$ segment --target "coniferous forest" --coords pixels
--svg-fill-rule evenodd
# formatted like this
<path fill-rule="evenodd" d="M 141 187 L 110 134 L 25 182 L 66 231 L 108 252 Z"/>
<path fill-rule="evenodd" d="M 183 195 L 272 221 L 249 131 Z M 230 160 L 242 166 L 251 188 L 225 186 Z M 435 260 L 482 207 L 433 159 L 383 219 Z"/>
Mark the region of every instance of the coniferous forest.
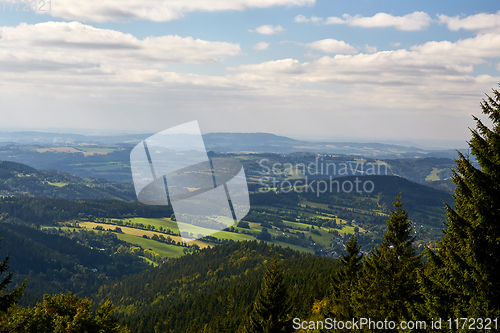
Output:
<path fill-rule="evenodd" d="M 253 196 L 250 217 L 229 232 L 251 237 L 253 224 L 260 223 L 268 227 L 260 231 L 258 239 L 219 242 L 206 238 L 211 245 L 203 248 L 169 241 L 169 245 L 181 247 L 184 255 L 168 258 L 155 257 L 154 250 L 131 245 L 115 234 L 102 229 L 80 230 L 76 222 L 58 229 L 58 222 L 74 220 L 105 224 L 119 218 L 120 227 L 156 233 L 154 226 L 137 226 L 126 219 L 169 217 L 169 221 L 176 221 L 171 209 L 118 200 L 126 190 L 116 184 L 111 191 L 117 200 L 102 199 L 70 200 L 60 198 L 0 197 L 2 249 L 19 247 L 15 257 L 3 252 L 0 265 L 0 331 L 5 332 L 250 332 L 254 333 L 351 331 L 362 332 L 411 332 L 500 331 L 500 307 L 500 91 L 494 91 L 481 102 L 482 115 L 490 120 L 491 126 L 474 116 L 476 127 L 471 130 L 470 156 L 459 152 L 451 176 L 455 186 L 453 197 L 437 191 L 436 197 L 445 199 L 446 218 L 439 241 L 417 248 L 415 226 L 411 218 L 413 209 L 422 212 L 416 193 L 393 193 L 392 199 L 379 200 L 380 206 L 385 205 L 387 214 L 379 213 L 371 222 L 383 218 L 384 224 L 376 244 L 363 241 L 368 233 L 345 233 L 342 253 L 338 257 L 322 256 L 313 240 L 297 237 L 296 244 L 310 246 L 307 251 L 298 251 L 278 242 L 291 229 L 282 223 L 279 214 L 290 203 L 299 204 L 299 198 L 283 194 L 270 209 L 268 196 Z M 320 224 L 310 218 L 309 234 L 319 233 Z M 175 230 L 160 231 L 171 239 L 179 236 Z M 336 206 L 326 198 L 321 204 Z M 267 230 L 283 233 L 280 238 Z M 321 220 L 329 228 L 334 222 Z M 336 204 L 349 198 L 338 197 Z M 364 205 L 357 211 L 368 210 Z M 144 239 L 155 237 L 144 234 Z"/>

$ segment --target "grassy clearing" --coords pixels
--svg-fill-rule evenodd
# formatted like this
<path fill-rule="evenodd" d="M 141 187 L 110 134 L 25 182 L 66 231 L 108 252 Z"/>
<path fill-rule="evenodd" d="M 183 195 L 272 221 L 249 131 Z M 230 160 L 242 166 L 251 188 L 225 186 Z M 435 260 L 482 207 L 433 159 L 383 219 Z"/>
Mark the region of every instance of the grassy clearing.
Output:
<path fill-rule="evenodd" d="M 309 253 L 313 253 L 315 252 L 311 249 L 309 249 L 292 244 L 284 243 L 286 242 L 276 241 L 269 241 L 268 243 L 279 245 L 284 248 L 288 248 L 287 247 L 297 251 Z"/>
<path fill-rule="evenodd" d="M 139 245 L 144 249 L 149 249 L 165 257 L 177 258 L 183 256 L 184 254 L 183 250 L 185 249 L 184 247 L 176 246 L 170 244 L 166 244 L 149 239 L 144 238 L 128 234 L 123 234 L 117 233 L 117 236 L 119 239 L 131 244 Z"/>
<path fill-rule="evenodd" d="M 177 242 L 182 242 L 182 237 L 178 236 L 169 235 L 158 232 L 121 226 L 118 226 L 122 230 L 123 233 L 129 235 L 142 238 L 143 234 L 151 238 L 154 234 L 158 236 L 163 235 L 165 238 L 170 237 Z M 106 230 L 111 229 L 113 230 L 116 226 L 115 225 L 99 223 L 89 222 L 80 222 L 80 226 L 91 229 L 95 228 L 96 226 L 100 226 Z M 197 244 L 201 248 L 205 248 L 209 246 L 208 244 L 204 242 L 199 240 L 195 240 L 189 244 Z M 118 232 L 117 235 L 121 235 Z M 159 242 L 157 243 L 164 244 Z"/>
<path fill-rule="evenodd" d="M 138 257 L 142 259 L 145 261 L 149 264 L 154 266 L 155 267 L 159 266 L 158 265 L 158 264 L 145 257 L 141 256 Z"/>
<path fill-rule="evenodd" d="M 235 225 L 235 229 L 236 229 L 241 233 L 242 231 L 246 231 L 256 233 L 254 232 L 259 232 L 263 229 L 262 228 L 260 224 L 261 223 L 249 222 L 248 221 L 249 227 L 250 228 L 244 228 L 236 227 Z"/>
<path fill-rule="evenodd" d="M 112 230 L 119 226 L 123 233 L 116 233 L 118 238 L 132 244 L 140 246 L 144 249 L 149 249 L 163 256 L 173 258 L 182 256 L 185 248 L 175 245 L 163 243 L 149 239 L 155 235 L 167 237 L 171 237 L 176 242 L 183 242 L 182 238 L 178 236 L 169 235 L 156 231 L 133 228 L 111 224 L 91 222 L 79 222 L 80 226 L 89 230 L 99 226 L 106 230 Z M 259 223 L 249 222 L 250 229 L 234 227 L 238 230 L 238 233 L 224 231 L 220 231 L 215 233 L 211 230 L 185 223 L 172 221 L 168 218 L 129 218 L 127 219 L 112 219 L 116 224 L 116 221 L 138 223 L 154 226 L 157 231 L 159 228 L 169 229 L 176 233 L 180 231 L 187 231 L 196 235 L 201 234 L 210 235 L 219 239 L 225 239 L 235 241 L 239 241 L 256 240 L 254 236 L 241 233 L 245 231 L 255 234 L 262 232 L 262 227 Z M 289 232 L 283 232 L 276 228 L 268 228 L 269 234 L 276 236 L 285 234 L 294 237 L 298 234 L 306 232 L 296 228 L 304 229 L 312 227 L 307 224 L 296 222 L 284 221 L 285 225 L 290 229 Z M 311 235 L 313 240 L 317 243 L 325 246 L 329 246 L 333 235 L 328 233 L 331 228 L 316 228 L 322 235 L 316 235 L 308 232 L 307 236 Z M 270 241 L 270 243 L 286 247 L 303 252 L 313 253 L 315 251 L 303 247 L 279 241 Z M 205 248 L 213 245 L 211 245 L 199 240 L 188 241 L 188 244 L 197 244 L 201 248 Z M 341 230 L 337 230 L 342 233 L 353 233 L 354 227 L 346 227 Z M 67 229 L 72 230 L 72 227 L 62 227 L 62 229 Z M 143 234 L 150 238 L 143 238 Z"/>
<path fill-rule="evenodd" d="M 146 226 L 150 225 L 154 226 L 157 231 L 161 227 L 164 229 L 169 229 L 175 233 L 178 233 L 179 231 L 177 224 L 175 221 L 171 221 L 170 218 L 143 218 L 140 217 L 136 218 L 131 218 L 121 219 L 121 221 L 126 222 L 138 223 L 139 224 L 141 223 Z M 115 220 L 119 220 L 117 219 L 112 219 Z"/>
<path fill-rule="evenodd" d="M 341 233 L 354 234 L 354 230 L 355 226 L 347 226 L 347 225 L 343 227 L 339 232 Z M 361 231 L 362 231 L 361 227 L 360 230 Z"/>
<path fill-rule="evenodd" d="M 446 169 L 440 169 L 433 167 L 433 168 L 429 175 L 427 175 L 425 180 L 428 181 L 436 181 L 440 180 L 439 172 L 440 172 Z"/>
<path fill-rule="evenodd" d="M 115 233 L 119 239 L 131 244 L 140 246 L 144 249 L 149 249 L 165 257 L 177 258 L 183 255 L 185 247 L 159 242 L 151 239 L 147 239 L 142 237 L 144 235 L 151 237 L 155 234 L 164 236 L 165 237 L 169 236 L 176 241 L 182 241 L 181 237 L 162 234 L 150 231 L 131 228 L 120 226 L 123 232 L 124 233 Z M 114 225 L 90 222 L 80 222 L 80 226 L 89 230 L 97 232 L 94 228 L 97 226 L 102 226 L 105 230 L 110 229 L 114 229 Z M 199 240 L 196 240 L 188 244 L 197 244 L 202 248 L 210 247 L 210 245 Z M 63 230 L 73 230 L 73 227 L 60 227 Z M 59 228 L 59 227 L 45 226 L 41 228 Z"/>
<path fill-rule="evenodd" d="M 303 179 L 305 178 L 303 173 L 301 169 L 300 171 L 300 168 L 291 168 L 287 169 L 284 169 L 292 175 L 288 177 L 287 176 L 287 180 Z"/>
<path fill-rule="evenodd" d="M 72 164 L 72 166 L 87 171 L 93 171 L 97 172 L 102 171 L 112 171 L 118 169 L 130 168 L 130 165 L 128 163 L 120 162 L 93 162 L 89 163 L 78 163 Z"/>
<path fill-rule="evenodd" d="M 67 185 L 68 185 L 68 183 L 62 182 L 52 182 L 46 181 L 47 184 L 58 187 L 63 187 Z"/>
<path fill-rule="evenodd" d="M 340 208 L 347 209 L 345 210 L 364 214 L 370 214 L 374 213 L 379 216 L 388 216 L 388 214 L 383 213 L 380 211 L 375 210 L 371 211 L 357 208 L 353 208 L 345 206 L 331 205 L 336 209 Z M 329 204 L 317 203 L 305 200 L 301 200 L 299 204 L 303 205 L 307 205 L 314 208 L 315 207 L 317 208 L 328 209 Z M 373 198 L 372 198 L 372 200 L 377 200 Z"/>
<path fill-rule="evenodd" d="M 317 235 L 313 233 L 309 232 L 306 236 L 307 237 L 311 236 L 312 239 L 315 243 L 320 244 L 326 247 L 329 247 L 329 245 L 332 241 L 332 238 L 335 236 L 332 234 L 330 234 L 326 231 L 317 228 L 313 229 L 319 231 L 321 235 Z"/>
<path fill-rule="evenodd" d="M 296 222 L 284 221 L 283 221 L 285 225 L 294 229 L 299 229 L 297 228 L 303 229 L 310 228 L 311 226 L 311 225 L 303 223 Z"/>
<path fill-rule="evenodd" d="M 256 239 L 252 236 L 244 234 L 224 231 L 220 231 L 211 235 L 211 236 L 221 239 L 230 239 L 235 241 L 254 240 Z M 242 229 L 245 230 L 247 229 Z"/>

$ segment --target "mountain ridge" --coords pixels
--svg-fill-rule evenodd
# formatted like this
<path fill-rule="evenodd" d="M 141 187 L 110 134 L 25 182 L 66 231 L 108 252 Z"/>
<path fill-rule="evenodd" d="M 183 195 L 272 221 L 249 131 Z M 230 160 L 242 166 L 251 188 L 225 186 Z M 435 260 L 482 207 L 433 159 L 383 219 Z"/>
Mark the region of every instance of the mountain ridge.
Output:
<path fill-rule="evenodd" d="M 410 146 L 373 142 L 337 141 L 317 141 L 299 140 L 270 133 L 260 132 L 237 133 L 225 132 L 215 132 L 202 134 L 207 150 L 229 153 L 240 152 L 275 153 L 310 152 L 350 155 L 355 155 L 384 158 L 424 157 L 456 157 L 456 149 L 427 149 Z M 99 145 L 111 145 L 125 147 L 130 147 L 149 137 L 155 133 L 108 135 L 88 135 L 27 131 L 25 132 L 0 132 L 0 144 L 4 145 L 15 144 L 31 145 L 52 146 L 78 145 L 82 144 Z"/>

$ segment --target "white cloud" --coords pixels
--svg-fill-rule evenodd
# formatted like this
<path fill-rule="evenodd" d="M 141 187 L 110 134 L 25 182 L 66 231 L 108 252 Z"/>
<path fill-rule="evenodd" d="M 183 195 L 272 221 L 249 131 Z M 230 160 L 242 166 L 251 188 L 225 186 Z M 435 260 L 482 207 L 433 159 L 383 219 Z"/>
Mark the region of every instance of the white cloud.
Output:
<path fill-rule="evenodd" d="M 421 30 L 427 27 L 433 21 L 428 14 L 424 12 L 416 12 L 402 16 L 395 16 L 385 13 L 378 13 L 371 17 L 363 17 L 359 15 L 351 16 L 345 13 L 342 18 L 336 17 L 329 17 L 325 23 L 326 24 L 346 24 L 350 26 L 353 26 L 369 28 L 392 27 L 404 31 L 412 31 Z"/>
<path fill-rule="evenodd" d="M 297 23 L 306 23 L 311 22 L 317 24 L 321 23 L 324 19 L 325 18 L 312 16 L 311 18 L 307 18 L 306 16 L 302 15 L 297 15 L 294 20 Z"/>
<path fill-rule="evenodd" d="M 348 44 L 343 41 L 339 41 L 334 39 L 323 39 L 305 45 L 314 50 L 319 50 L 326 53 L 333 53 L 350 54 L 357 53 L 357 49 L 354 47 Z"/>
<path fill-rule="evenodd" d="M 401 45 L 401 43 L 399 42 L 392 42 L 390 45 L 394 47 L 400 47 Z"/>
<path fill-rule="evenodd" d="M 268 48 L 270 44 L 271 43 L 264 42 L 260 42 L 254 45 L 254 47 L 255 50 L 264 50 L 268 49 Z"/>
<path fill-rule="evenodd" d="M 500 35 L 490 34 L 462 40 L 455 43 L 447 41 L 437 42 L 430 42 L 412 47 L 410 50 L 403 49 L 391 51 L 383 51 L 370 54 L 364 54 L 325 56 L 310 62 L 302 63 L 294 59 L 286 59 L 250 65 L 244 65 L 233 69 L 239 78 L 243 77 L 260 82 L 280 82 L 284 84 L 315 83 L 333 83 L 359 85 L 370 85 L 377 88 L 388 87 L 398 90 L 402 90 L 406 88 L 410 91 L 418 87 L 419 93 L 425 91 L 434 95 L 436 91 L 446 91 L 451 94 L 457 94 L 468 91 L 467 84 L 472 82 L 476 84 L 491 83 L 496 79 L 486 75 L 473 77 L 473 66 L 477 64 L 488 63 L 490 58 L 495 60 L 500 53 Z"/>
<path fill-rule="evenodd" d="M 216 12 L 234 10 L 241 11 L 250 8 L 266 8 L 276 6 L 305 6 L 314 4 L 316 0 L 213 0 L 170 0 L 166 1 L 162 0 L 109 0 L 105 1 L 99 0 L 87 0 L 83 1 L 65 0 L 61 0 L 52 3 L 51 11 L 47 13 L 54 17 L 62 18 L 66 20 L 88 21 L 99 22 L 118 21 L 141 20 L 149 20 L 158 22 L 175 20 L 181 18 L 187 13 L 199 11 L 202 12 Z"/>
<path fill-rule="evenodd" d="M 170 63 L 206 63 L 217 62 L 242 53 L 238 44 L 196 40 L 189 37 L 167 36 L 140 39 L 117 31 L 95 28 L 79 23 L 48 22 L 42 24 L 0 28 L 0 84 L 2 88 L 2 111 L 8 115 L 9 126 L 85 127 L 158 130 L 197 118 L 202 126 L 213 126 L 201 131 L 281 131 L 275 126 L 286 119 L 286 129 L 290 134 L 307 131 L 324 135 L 361 136 L 391 133 L 395 136 L 459 136 L 456 129 L 463 129 L 464 137 L 468 137 L 470 113 L 479 112 L 478 101 L 500 81 L 499 72 L 490 75 L 474 75 L 474 64 L 497 63 L 500 52 L 500 35 L 487 34 L 452 42 L 431 42 L 405 49 L 364 54 L 334 54 L 304 62 L 289 58 L 231 68 L 228 74 L 195 75 L 198 66 L 181 66 L 184 72 L 174 72 Z M 327 51 L 342 44 L 323 42 L 310 43 Z M 308 46 L 316 54 L 321 54 Z"/>
<path fill-rule="evenodd" d="M 32 25 L 23 23 L 16 27 L 0 27 L 0 70 L 7 71 L 25 71 L 68 70 L 107 73 L 122 69 L 126 70 L 130 69 L 165 68 L 170 63 L 210 63 L 219 62 L 229 57 L 241 54 L 240 45 L 223 42 L 212 42 L 196 39 L 171 35 L 138 39 L 131 35 L 112 30 L 95 28 L 78 22 L 46 22 Z"/>
<path fill-rule="evenodd" d="M 263 25 L 258 27 L 254 30 L 248 30 L 251 32 L 256 32 L 260 34 L 267 35 L 277 34 L 277 33 L 285 31 L 285 30 L 282 26 L 278 25 L 278 26 L 267 25 Z"/>
<path fill-rule="evenodd" d="M 370 46 L 367 44 L 365 44 L 365 49 L 367 53 L 376 53 L 377 51 L 377 47 L 375 46 Z"/>
<path fill-rule="evenodd" d="M 446 24 L 449 29 L 453 31 L 457 31 L 461 29 L 473 31 L 486 32 L 500 32 L 500 10 L 495 14 L 481 13 L 469 16 L 462 18 L 459 16 L 451 17 L 444 15 L 438 15 L 439 20 L 441 24 Z"/>
<path fill-rule="evenodd" d="M 430 42 L 417 46 L 412 47 L 411 50 L 417 53 L 423 57 L 428 58 L 440 63 L 461 64 L 478 64 L 485 63 L 485 58 L 498 58 L 500 55 L 500 34 L 483 34 L 475 37 L 474 38 L 462 39 L 454 43 L 448 41 L 434 42 Z"/>
<path fill-rule="evenodd" d="M 456 56 L 452 57 L 451 63 L 432 50 L 432 46 L 424 45 L 411 51 L 406 50 L 388 51 L 366 54 L 326 56 L 310 62 L 301 62 L 292 58 L 249 65 L 243 65 L 233 69 L 235 81 L 258 84 L 268 94 L 278 94 L 290 103 L 294 100 L 295 106 L 287 106 L 288 111 L 300 107 L 307 111 L 309 116 L 314 114 L 317 124 L 328 123 L 331 131 L 334 126 L 335 133 L 351 136 L 379 135 L 383 133 L 404 137 L 420 137 L 423 132 L 430 135 L 446 132 L 449 137 L 458 135 L 456 131 L 462 129 L 464 137 L 468 136 L 466 121 L 470 119 L 470 113 L 478 110 L 477 104 L 484 94 L 495 86 L 500 77 L 485 75 L 473 76 L 472 65 L 465 63 Z M 405 130 L 392 128 L 386 124 L 390 118 L 392 124 L 412 124 Z M 302 128 L 315 125 L 304 120 Z M 314 132 L 321 132 L 316 127 Z"/>
<path fill-rule="evenodd" d="M 294 20 L 297 23 L 307 23 L 311 20 L 309 19 L 303 15 L 297 15 Z"/>

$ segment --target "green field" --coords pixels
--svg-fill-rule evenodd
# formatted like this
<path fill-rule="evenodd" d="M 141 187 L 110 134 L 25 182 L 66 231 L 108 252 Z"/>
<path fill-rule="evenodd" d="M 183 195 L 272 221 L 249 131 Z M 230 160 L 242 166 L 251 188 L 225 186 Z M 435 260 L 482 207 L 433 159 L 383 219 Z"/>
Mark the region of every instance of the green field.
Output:
<path fill-rule="evenodd" d="M 118 239 L 122 240 L 128 243 L 140 246 L 144 249 L 150 249 L 155 252 L 163 256 L 168 257 L 176 258 L 184 255 L 184 247 L 176 246 L 171 244 L 167 244 L 156 241 L 149 239 L 144 238 L 140 236 L 122 233 L 113 233 L 117 235 Z M 63 230 L 68 230 L 70 231 L 76 228 L 71 227 L 60 227 Z M 59 227 L 45 226 L 41 228 L 59 228 Z M 97 232 L 96 230 L 88 228 L 87 230 Z"/>
<path fill-rule="evenodd" d="M 173 221 L 169 219 L 141 218 L 131 218 L 129 219 L 120 219 L 123 221 L 130 221 L 133 223 L 141 223 L 144 225 L 153 225 L 157 230 L 159 227 L 168 228 L 174 232 L 178 232 L 177 222 L 180 226 L 185 225 L 185 230 L 188 230 L 195 235 L 199 233 L 204 234 L 208 234 L 219 239 L 224 239 L 236 241 L 255 240 L 255 237 L 242 233 L 242 231 L 252 232 L 252 233 L 256 234 L 261 232 L 262 228 L 259 223 L 253 223 L 249 222 L 250 229 L 234 227 L 240 232 L 237 233 L 225 231 L 221 231 L 211 234 L 210 230 L 200 227 Z M 304 252 L 313 252 L 312 250 L 282 242 L 276 241 L 272 241 L 272 243 Z M 151 240 L 141 238 L 137 236 L 127 235 L 127 241 L 138 245 L 137 240 L 144 241 L 155 242 Z M 310 225 L 300 223 L 288 222 L 290 227 L 294 225 L 304 228 L 310 227 Z M 274 228 L 268 231 L 274 236 L 282 233 L 282 232 Z M 117 234 L 121 240 L 124 234 Z M 144 246 L 140 245 L 144 248 L 149 248 Z M 286 233 L 290 235 L 294 233 Z"/>
<path fill-rule="evenodd" d="M 169 219 L 147 218 L 131 218 L 129 219 L 120 219 L 123 221 L 130 221 L 133 223 L 141 223 L 146 226 L 151 224 L 157 231 L 161 227 L 172 230 L 175 234 L 179 232 L 179 225 L 181 228 L 181 230 L 189 231 L 189 233 L 193 233 L 195 236 L 199 234 L 211 234 L 215 237 L 222 239 L 231 239 L 235 241 L 244 240 L 248 240 L 255 239 L 251 236 L 243 234 L 224 231 L 220 231 L 216 233 L 212 234 L 212 230 L 197 226 L 185 223 L 172 221 Z M 237 228 L 240 232 L 243 230 L 258 232 L 262 231 L 261 230 L 260 225 L 258 228 L 256 223 L 252 223 L 255 226 L 250 229 Z"/>
<path fill-rule="evenodd" d="M 332 241 L 332 238 L 336 237 L 332 234 L 329 234 L 328 231 L 330 229 L 322 229 L 316 228 L 313 230 L 319 231 L 321 235 L 317 235 L 311 232 L 306 233 L 308 238 L 310 235 L 313 241 L 326 247 L 329 247 L 329 245 Z"/>
<path fill-rule="evenodd" d="M 62 182 L 51 182 L 47 181 L 46 183 L 53 186 L 59 187 L 63 187 L 67 185 L 68 185 L 68 183 Z"/>
<path fill-rule="evenodd" d="M 255 233 L 255 232 L 259 232 L 263 229 L 262 228 L 260 224 L 261 223 L 258 223 L 248 222 L 250 228 L 244 228 L 236 227 L 235 225 L 235 229 L 236 229 L 240 232 L 245 231 Z"/>
<path fill-rule="evenodd" d="M 255 240 L 255 238 L 249 235 L 224 231 L 220 231 L 218 232 L 213 234 L 210 236 L 216 237 L 220 239 L 230 239 L 235 241 L 254 240 Z"/>
<path fill-rule="evenodd" d="M 92 162 L 90 163 L 78 163 L 72 164 L 72 166 L 87 171 L 110 171 L 118 169 L 129 168 L 131 167 L 128 163 L 120 162 Z"/>
<path fill-rule="evenodd" d="M 315 252 L 311 249 L 309 249 L 292 244 L 285 243 L 285 242 L 278 241 L 272 240 L 274 241 L 268 241 L 267 243 L 278 245 L 284 248 L 289 248 L 297 251 L 309 253 L 313 253 Z"/>
<path fill-rule="evenodd" d="M 347 226 L 347 225 L 343 227 L 340 231 L 341 233 L 354 234 L 354 231 L 355 225 L 351 226 Z M 363 231 L 363 229 L 358 227 L 360 231 Z"/>
<path fill-rule="evenodd" d="M 243 231 L 256 235 L 260 233 L 263 227 L 259 223 L 249 222 L 250 228 L 243 228 L 232 226 L 239 232 L 219 231 L 213 234 L 213 230 L 180 222 L 173 221 L 168 218 L 148 218 L 134 217 L 136 218 L 111 219 L 111 223 L 87 222 L 80 222 L 80 226 L 85 226 L 91 230 L 96 224 L 106 229 L 114 229 L 118 221 L 122 221 L 122 229 L 123 233 L 116 233 L 118 238 L 131 244 L 140 246 L 144 249 L 149 249 L 163 256 L 176 258 L 182 256 L 185 248 L 183 247 L 163 243 L 142 237 L 144 235 L 151 237 L 159 231 L 160 227 L 165 230 L 170 229 L 173 233 L 178 234 L 180 230 L 190 232 L 196 237 L 198 234 L 209 235 L 222 240 L 243 241 L 256 239 L 254 236 L 243 233 Z M 344 221 L 333 215 L 329 218 L 337 218 L 337 223 L 343 223 L 342 229 L 322 228 L 315 227 L 315 230 L 319 231 L 320 235 L 313 234 L 309 231 L 306 236 L 311 236 L 312 241 L 328 248 L 335 234 L 327 233 L 331 230 L 335 230 L 343 234 L 350 234 L 354 233 L 354 226 L 347 226 Z M 284 221 L 285 226 L 289 229 L 287 232 L 281 231 L 276 227 L 268 228 L 269 233 L 273 236 L 286 235 L 290 237 L 295 237 L 301 233 L 305 233 L 307 228 L 311 228 L 311 225 L 304 223 L 288 221 Z M 269 242 L 271 243 L 303 252 L 313 253 L 313 250 L 300 246 L 274 240 Z M 148 230 L 131 228 L 124 225 L 125 222 L 154 226 L 154 230 Z M 301 214 L 305 216 L 324 218 L 328 217 L 319 214 L 304 212 L 301 209 Z M 195 242 L 202 248 L 210 245 L 197 239 Z M 311 206 L 315 206 L 322 209 L 324 205 L 311 202 L 304 202 Z M 176 236 L 170 236 L 176 241 L 182 241 L 180 237 Z M 226 222 L 222 217 L 220 222 Z M 193 243 L 188 240 L 188 244 Z M 66 229 L 72 229 L 70 226 Z"/>
<path fill-rule="evenodd" d="M 286 178 L 289 180 L 302 179 L 304 179 L 304 175 L 301 169 L 299 168 L 291 168 L 287 169 L 284 169 L 292 175 Z"/>
<path fill-rule="evenodd" d="M 355 212 L 363 214 L 368 214 L 377 213 L 377 215 L 382 216 L 388 216 L 388 214 L 382 213 L 381 210 L 376 210 L 370 211 L 362 209 L 357 208 L 353 208 L 335 205 L 331 205 L 335 208 L 344 208 L 349 211 Z M 328 209 L 329 204 L 317 203 L 305 200 L 301 200 L 299 204 L 306 205 L 307 205 L 314 208 L 315 207 L 317 208 Z M 373 198 L 372 198 L 372 200 L 377 200 Z"/>
<path fill-rule="evenodd" d="M 311 226 L 311 225 L 303 223 L 296 222 L 284 221 L 283 221 L 285 225 L 294 229 L 299 229 L 297 228 L 303 229 L 310 228 Z"/>
<path fill-rule="evenodd" d="M 176 246 L 170 244 L 166 244 L 156 241 L 137 236 L 125 234 L 117 233 L 116 234 L 119 239 L 129 243 L 141 246 L 144 249 L 149 249 L 163 256 L 175 258 L 183 256 L 184 254 L 183 250 L 185 249 L 184 247 Z"/>
<path fill-rule="evenodd" d="M 433 168 L 429 175 L 428 174 L 425 180 L 428 181 L 436 181 L 440 180 L 439 172 L 440 172 L 446 169 L 439 169 L 435 167 L 433 167 Z"/>
<path fill-rule="evenodd" d="M 154 266 L 155 267 L 159 266 L 158 265 L 158 264 L 145 257 L 141 256 L 138 257 L 142 259 L 145 261 L 149 264 Z"/>
<path fill-rule="evenodd" d="M 141 223 L 146 226 L 150 225 L 154 226 L 157 231 L 161 227 L 164 229 L 169 229 L 175 233 L 179 232 L 177 224 L 177 222 L 164 218 L 127 218 L 125 219 L 112 219 L 113 221 L 120 220 L 124 222 Z"/>

